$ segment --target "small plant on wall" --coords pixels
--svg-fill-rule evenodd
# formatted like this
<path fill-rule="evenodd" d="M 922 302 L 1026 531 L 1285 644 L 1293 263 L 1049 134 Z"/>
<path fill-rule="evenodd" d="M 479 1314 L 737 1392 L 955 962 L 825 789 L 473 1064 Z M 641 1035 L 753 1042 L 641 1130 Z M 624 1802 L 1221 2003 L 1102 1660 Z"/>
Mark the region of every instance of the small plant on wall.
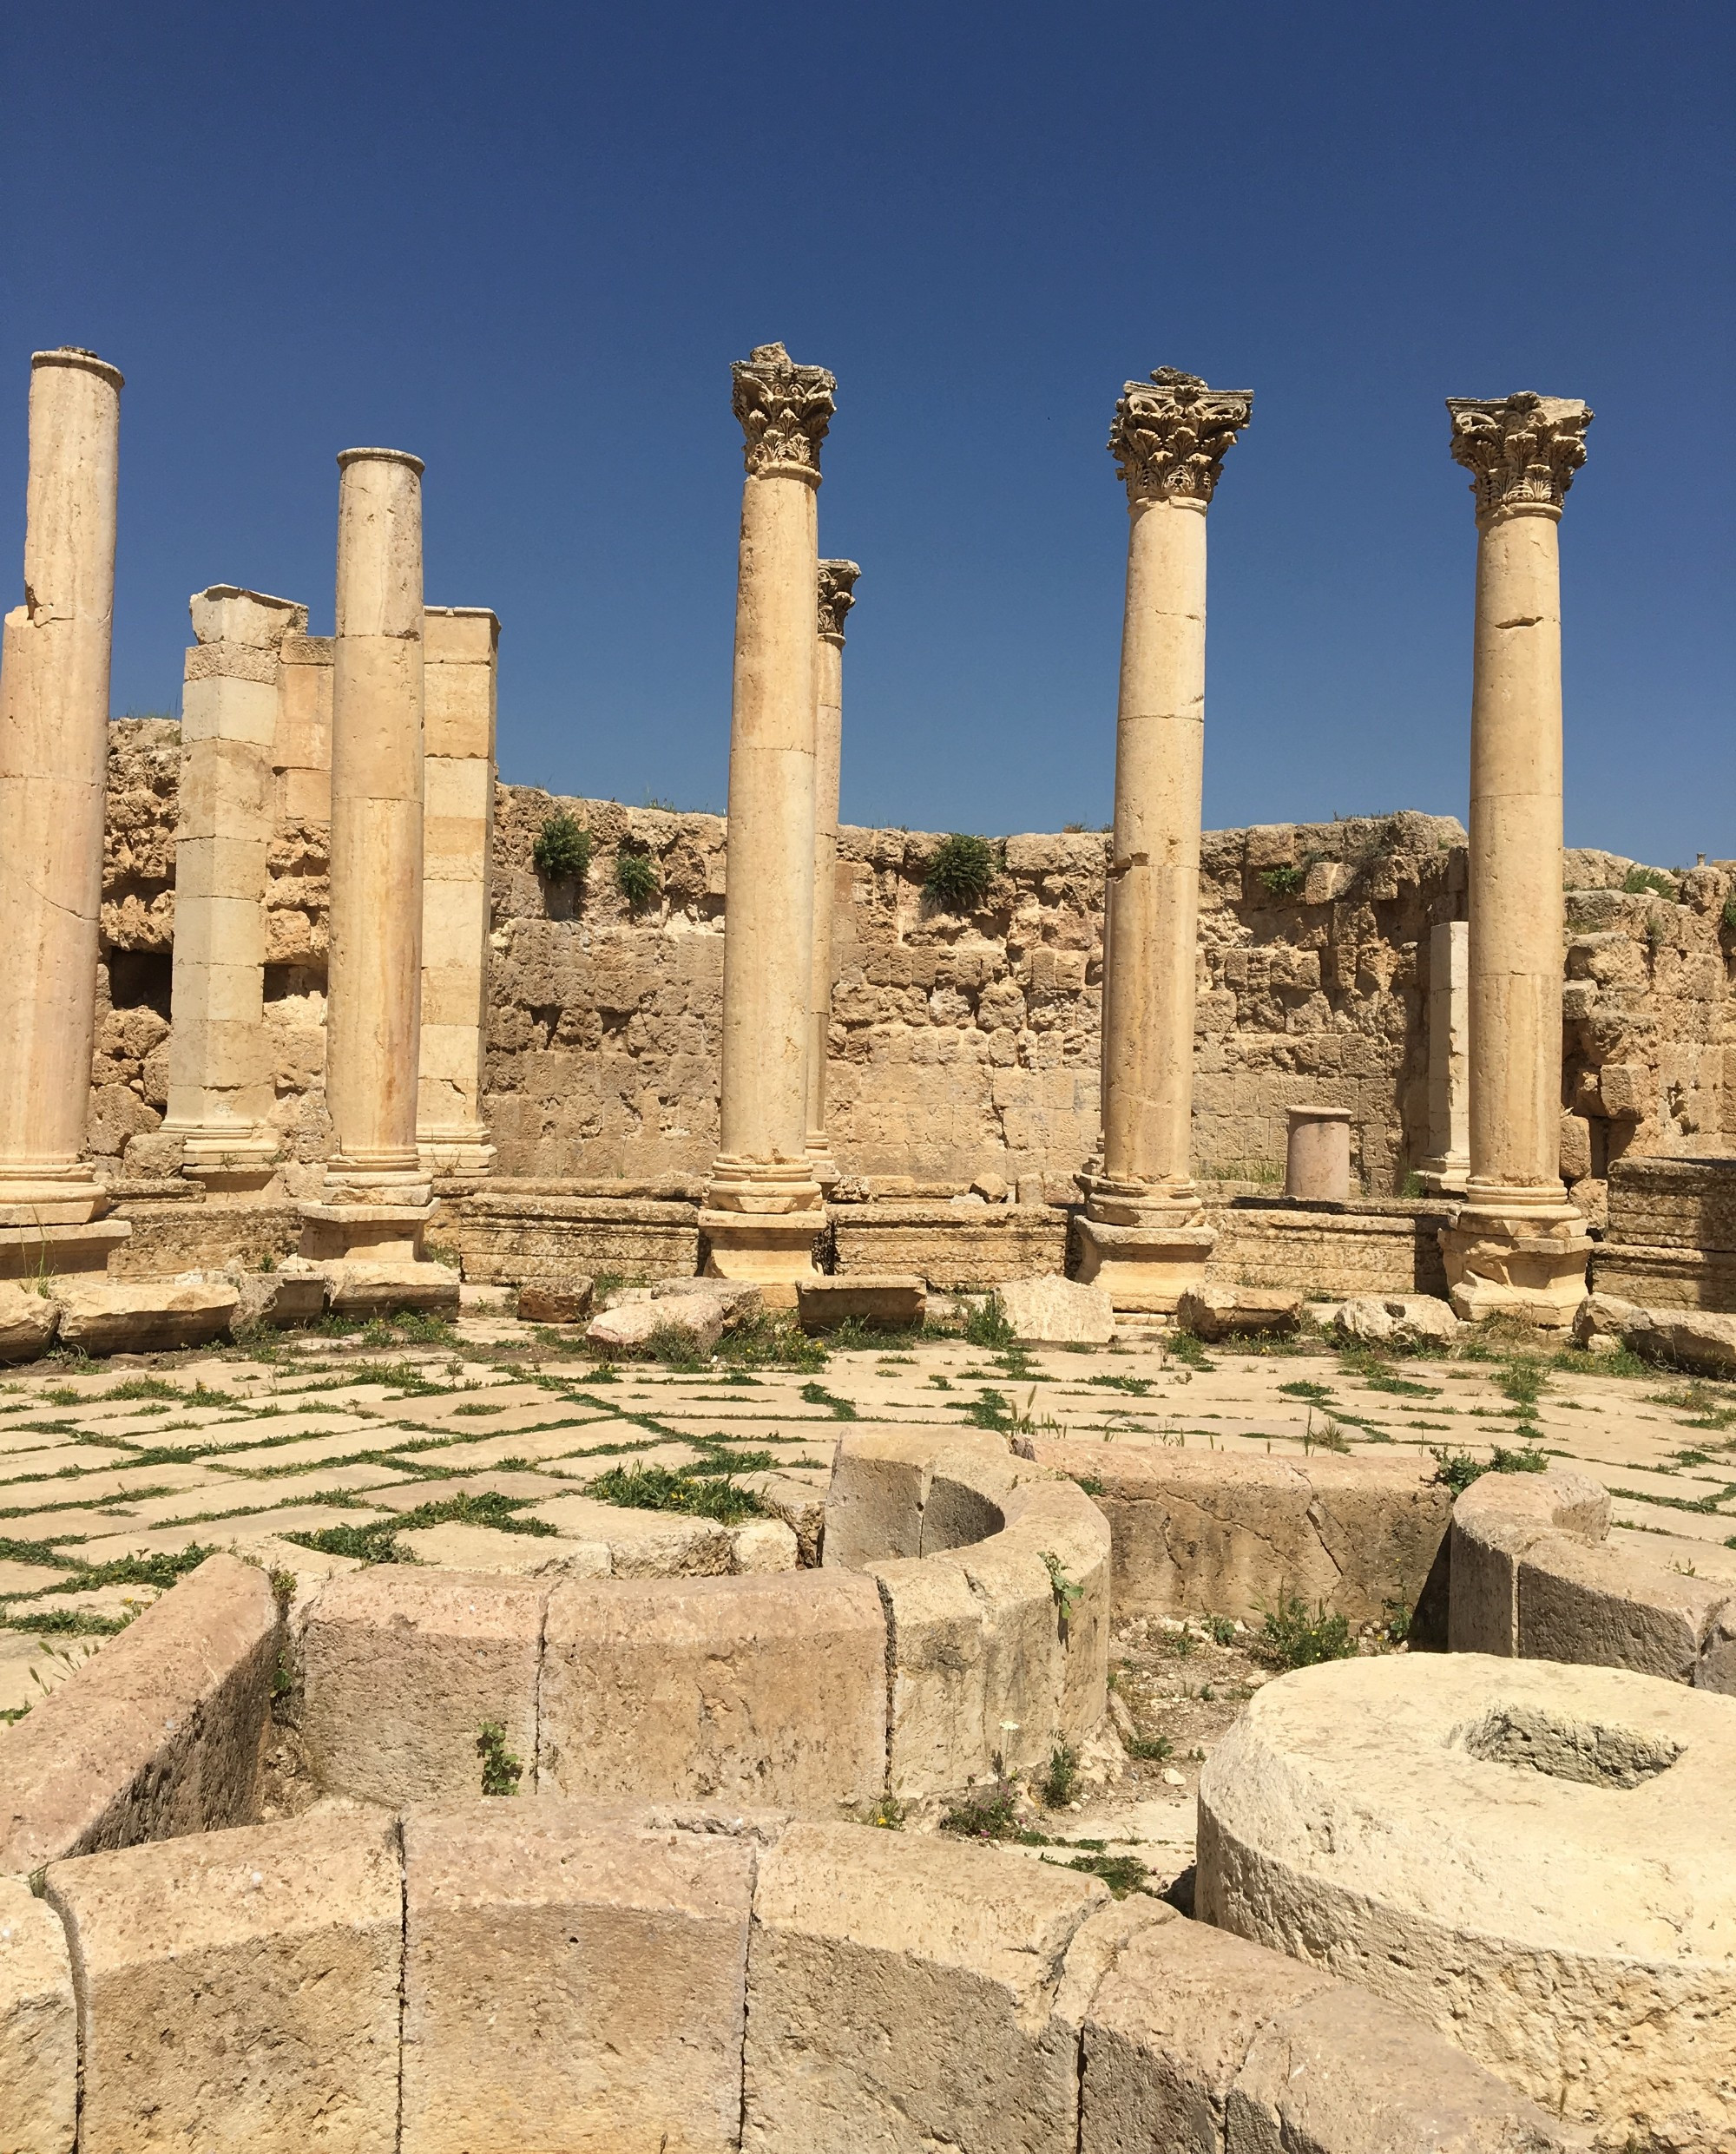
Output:
<path fill-rule="evenodd" d="M 533 846 L 532 859 L 536 871 L 550 883 L 582 884 L 589 872 L 593 844 L 590 831 L 564 811 L 553 813 L 542 822 Z"/>
<path fill-rule="evenodd" d="M 999 866 L 996 849 L 985 839 L 978 836 L 954 833 L 944 837 L 928 860 L 924 885 L 924 895 L 939 909 L 958 914 L 968 914 L 978 910 L 989 892 Z"/>
<path fill-rule="evenodd" d="M 661 893 L 661 879 L 656 864 L 647 853 L 623 850 L 616 856 L 615 886 L 633 913 L 639 914 L 656 901 Z"/>

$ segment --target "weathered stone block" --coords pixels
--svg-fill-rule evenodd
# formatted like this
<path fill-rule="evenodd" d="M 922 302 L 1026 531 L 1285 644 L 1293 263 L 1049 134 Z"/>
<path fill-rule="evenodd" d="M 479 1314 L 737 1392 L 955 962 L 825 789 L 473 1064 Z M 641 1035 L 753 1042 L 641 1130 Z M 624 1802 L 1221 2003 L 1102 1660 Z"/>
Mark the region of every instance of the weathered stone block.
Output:
<path fill-rule="evenodd" d="M 996 1290 L 1007 1319 L 1018 1340 L 1029 1343 L 1107 1344 L 1113 1337 L 1115 1312 L 1109 1292 L 1101 1285 L 1077 1283 L 1055 1274 L 1042 1277 L 1004 1282 Z"/>
<path fill-rule="evenodd" d="M 72 1977 L 66 1939 L 58 1915 L 33 1895 L 24 1880 L 0 1877 L 0 2144 L 9 2154 L 72 2154 L 76 2132 L 78 2087 L 78 2058 Z"/>

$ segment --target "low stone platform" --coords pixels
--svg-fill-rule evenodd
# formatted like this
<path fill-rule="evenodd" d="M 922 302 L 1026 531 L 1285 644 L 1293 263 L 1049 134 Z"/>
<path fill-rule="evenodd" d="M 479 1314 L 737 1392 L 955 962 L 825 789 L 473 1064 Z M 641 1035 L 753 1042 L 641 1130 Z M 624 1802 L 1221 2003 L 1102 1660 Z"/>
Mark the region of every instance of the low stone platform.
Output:
<path fill-rule="evenodd" d="M 700 1255 L 699 1207 L 695 1202 L 636 1194 L 557 1194 L 558 1185 L 540 1180 L 523 1188 L 496 1180 L 476 1194 L 444 1202 L 431 1231 L 431 1241 L 457 1252 L 466 1282 L 510 1284 L 560 1281 L 576 1275 L 655 1278 L 697 1272 Z M 582 1187 L 593 1193 L 600 1185 L 587 1182 Z"/>
<path fill-rule="evenodd" d="M 1069 1213 L 1059 1205 L 954 1202 L 941 1204 L 879 1202 L 831 1207 L 838 1274 L 915 1274 L 939 1290 L 989 1289 L 1007 1280 L 1040 1277 L 1065 1270 Z"/>
<path fill-rule="evenodd" d="M 188 1271 L 233 1268 L 256 1271 L 296 1252 L 300 1245 L 303 1219 L 296 1205 L 251 1205 L 212 1200 L 196 1186 L 172 1182 L 159 1191 L 134 1191 L 117 1198 L 116 1216 L 130 1222 L 133 1232 L 109 1260 L 109 1275 L 118 1280 L 168 1279 Z"/>
<path fill-rule="evenodd" d="M 1591 1258 L 1592 1290 L 1646 1307 L 1693 1309 L 1726 1313 L 1736 1312 L 1736 1159 L 1666 1158 L 1620 1159 L 1608 1171 L 1607 1238 Z"/>
<path fill-rule="evenodd" d="M 1422 1294 L 1445 1297 L 1447 1284 L 1438 1236 L 1457 1218 L 1457 1206 L 1437 1200 L 1370 1199 L 1345 1204 L 1243 1196 L 1207 1215 L 1220 1236 L 1207 1271 L 1207 1280 L 1297 1290 L 1312 1295 Z"/>

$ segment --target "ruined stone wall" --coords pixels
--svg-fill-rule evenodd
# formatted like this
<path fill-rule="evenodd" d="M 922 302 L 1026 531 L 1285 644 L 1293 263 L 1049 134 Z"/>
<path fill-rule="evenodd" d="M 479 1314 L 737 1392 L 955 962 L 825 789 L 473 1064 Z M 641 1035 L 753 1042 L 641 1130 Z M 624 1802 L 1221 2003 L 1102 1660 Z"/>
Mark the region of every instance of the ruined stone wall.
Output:
<path fill-rule="evenodd" d="M 931 910 L 921 888 L 933 835 L 845 827 L 840 837 L 831 1083 L 839 1163 L 889 1193 L 905 1184 L 962 1186 L 990 1172 L 1062 1196 L 1096 1142 L 1104 839 L 1095 832 L 1012 837 L 983 911 L 966 921 Z M 571 798 L 504 785 L 496 791 L 486 1107 L 503 1174 L 660 1179 L 702 1173 L 714 1152 L 726 855 L 722 818 Z M 1306 1101 L 1351 1107 L 1357 1169 L 1371 1194 L 1393 1194 L 1431 1148 L 1428 1092 L 1429 928 L 1463 913 L 1464 833 L 1451 819 L 1401 816 L 1207 834 L 1203 850 L 1194 1153 L 1201 1174 L 1249 1188 L 1281 1178 L 1286 1106 Z M 1624 891 L 1634 864 L 1603 853 L 1569 852 L 1562 1168 L 1596 1218 L 1608 1161 L 1622 1153 L 1736 1151 L 1736 1016 L 1725 905 L 1736 890 L 1736 862 L 1660 877 L 1662 890 Z M 178 731 L 172 720 L 123 720 L 115 726 L 91 1148 L 115 1177 L 155 1172 L 150 1140 L 165 1104 Z M 266 1017 L 273 1035 L 277 1120 L 300 1163 L 320 1157 L 326 889 L 324 819 L 286 790 L 270 856 Z M 595 851 L 584 889 L 546 883 L 531 864 L 537 831 L 560 808 L 591 831 Z M 628 851 L 652 861 L 658 895 L 636 913 L 616 887 L 617 862 Z"/>

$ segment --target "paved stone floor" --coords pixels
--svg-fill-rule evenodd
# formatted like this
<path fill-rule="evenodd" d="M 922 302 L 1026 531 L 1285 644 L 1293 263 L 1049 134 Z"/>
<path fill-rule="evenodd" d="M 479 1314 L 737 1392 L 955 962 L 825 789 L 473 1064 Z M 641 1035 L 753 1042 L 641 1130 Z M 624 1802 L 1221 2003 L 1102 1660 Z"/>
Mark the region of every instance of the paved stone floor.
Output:
<path fill-rule="evenodd" d="M 1187 1345 L 1185 1360 L 1154 1330 L 1097 1350 L 994 1350 L 957 1337 L 812 1351 L 810 1367 L 750 1366 L 681 1372 L 648 1363 L 597 1364 L 571 1335 L 536 1330 L 491 1313 L 430 1324 L 275 1336 L 264 1355 L 239 1349 L 80 1363 L 46 1362 L 0 1373 L 0 1713 L 14 1718 L 170 1581 L 177 1561 L 222 1547 L 306 1573 L 338 1566 L 291 1535 L 345 1542 L 355 1529 L 485 1514 L 569 1527 L 573 1501 L 599 1474 L 622 1465 L 700 1465 L 823 1490 L 841 1426 L 1013 1426 L 1120 1444 L 1201 1446 L 1295 1455 L 1311 1446 L 1410 1445 L 1479 1458 L 1530 1441 L 1600 1477 L 1613 1491 L 1618 1538 L 1647 1533 L 1648 1548 L 1701 1574 L 1736 1574 L 1736 1389 L 1568 1356 L 1540 1363 L 1484 1341 L 1480 1356 L 1380 1362 L 1337 1354 L 1323 1343 L 1264 1353 Z M 1254 1675 L 1202 1673 L 1214 1647 L 1175 1653 L 1173 1638 L 1118 1625 L 1117 1645 L 1146 1730 L 1179 1712 L 1194 1730 L 1230 1718 Z M 1115 1835 L 1180 1868 L 1192 1840 L 1192 1791 L 1204 1742 L 1176 1740 L 1171 1757 L 1148 1761 L 1111 1803 Z M 1108 1813 L 1100 1800 L 1055 1819 L 1057 1831 L 1101 1837 Z M 1220 1715 L 1194 1711 L 1207 1684 Z"/>

